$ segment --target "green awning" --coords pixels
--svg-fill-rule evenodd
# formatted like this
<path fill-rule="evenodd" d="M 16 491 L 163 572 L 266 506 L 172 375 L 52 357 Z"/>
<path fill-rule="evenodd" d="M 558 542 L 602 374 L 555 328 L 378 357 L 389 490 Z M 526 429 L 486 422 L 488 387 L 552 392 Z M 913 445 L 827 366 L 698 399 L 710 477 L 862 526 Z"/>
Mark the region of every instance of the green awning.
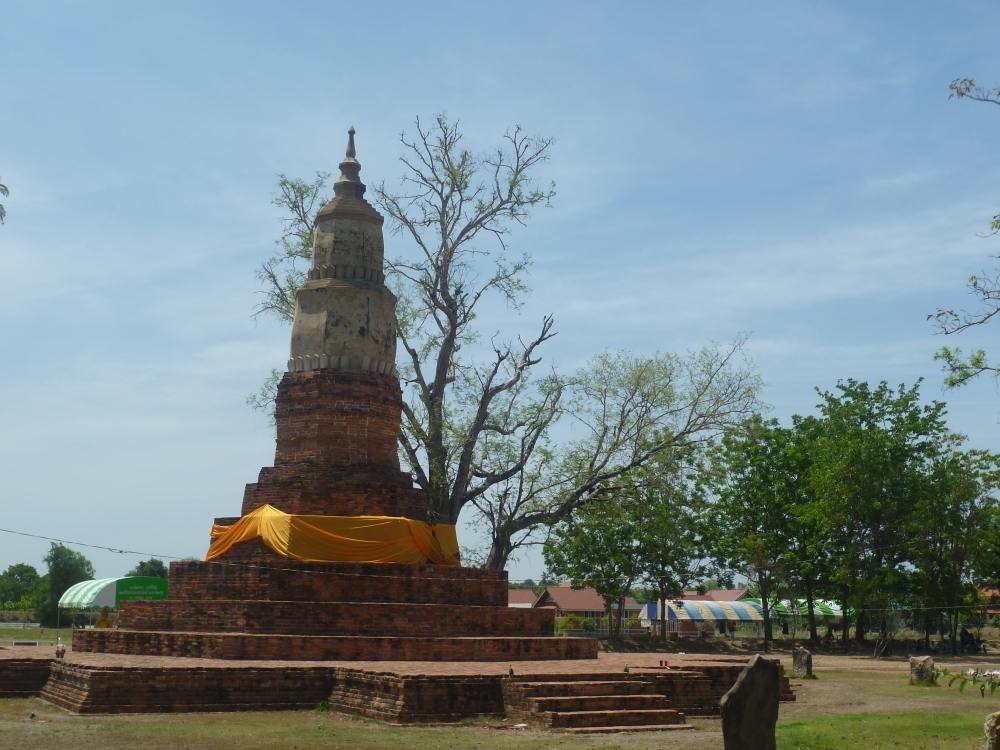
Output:
<path fill-rule="evenodd" d="M 108 607 L 117 608 L 122 601 L 139 600 L 162 600 L 167 598 L 168 584 L 167 579 L 157 577 L 131 576 L 83 581 L 72 586 L 64 592 L 59 601 L 59 607 L 81 609 Z"/>
<path fill-rule="evenodd" d="M 787 600 L 770 600 L 769 607 L 771 615 L 786 619 L 794 613 L 803 618 L 808 617 L 808 607 L 806 599 L 800 599 L 793 601 Z M 843 615 L 840 605 L 832 601 L 815 599 L 813 603 L 813 610 L 816 616 L 825 620 L 838 619 Z M 757 598 L 743 600 L 761 605 L 761 600 Z"/>

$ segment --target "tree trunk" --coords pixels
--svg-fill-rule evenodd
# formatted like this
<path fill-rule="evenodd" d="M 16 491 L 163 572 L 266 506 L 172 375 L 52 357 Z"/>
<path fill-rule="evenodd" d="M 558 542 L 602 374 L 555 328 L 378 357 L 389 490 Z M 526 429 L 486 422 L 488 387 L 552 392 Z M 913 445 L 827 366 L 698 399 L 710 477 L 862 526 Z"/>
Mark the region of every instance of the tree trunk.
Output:
<path fill-rule="evenodd" d="M 761 583 L 760 588 L 762 607 L 764 622 L 764 651 L 769 652 L 772 639 L 772 625 L 771 620 L 768 588 L 761 577 Z"/>
<path fill-rule="evenodd" d="M 958 654 L 958 644 L 957 640 L 958 628 L 958 622 L 959 614 L 957 609 L 953 609 L 950 618 L 950 628 L 951 650 L 952 655 L 954 656 Z"/>
<path fill-rule="evenodd" d="M 659 634 L 660 640 L 665 642 L 667 639 L 667 633 L 666 629 L 667 623 L 666 596 L 666 592 L 662 590 L 659 593 L 659 598 L 658 602 L 659 608 Z"/>
<path fill-rule="evenodd" d="M 495 571 L 503 571 L 506 567 L 511 551 L 511 544 L 509 536 L 495 536 L 492 541 L 490 551 L 485 565 L 485 569 Z"/>
<path fill-rule="evenodd" d="M 842 613 L 842 619 L 841 623 L 842 631 L 842 646 L 846 649 L 849 638 L 849 621 L 847 613 L 848 608 L 847 604 L 848 600 L 846 596 L 843 596 L 841 601 Z"/>
<path fill-rule="evenodd" d="M 930 648 L 930 639 L 931 625 L 929 613 L 925 612 L 924 615 L 924 653 L 929 652 Z"/>
<path fill-rule="evenodd" d="M 855 631 L 855 640 L 861 644 L 866 644 L 866 622 L 863 609 L 858 611 L 856 618 Z"/>
<path fill-rule="evenodd" d="M 809 635 L 810 642 L 814 644 L 818 642 L 818 638 L 816 620 L 814 609 L 814 603 L 813 588 L 811 582 L 806 586 L 806 599 Z"/>

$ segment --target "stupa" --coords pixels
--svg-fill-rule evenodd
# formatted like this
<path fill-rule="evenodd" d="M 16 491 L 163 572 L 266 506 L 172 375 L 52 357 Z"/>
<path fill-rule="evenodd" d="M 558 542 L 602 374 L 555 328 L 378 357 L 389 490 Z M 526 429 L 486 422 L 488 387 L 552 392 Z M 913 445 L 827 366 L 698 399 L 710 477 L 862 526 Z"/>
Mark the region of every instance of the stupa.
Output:
<path fill-rule="evenodd" d="M 73 651 L 234 659 L 327 660 L 427 660 L 494 661 L 596 658 L 596 643 L 592 639 L 554 637 L 554 610 L 508 608 L 506 573 L 461 567 L 454 526 L 428 523 L 425 496 L 400 469 L 397 448 L 402 402 L 395 362 L 395 296 L 385 287 L 382 217 L 365 199 L 352 127 L 333 198 L 320 209 L 315 220 L 312 259 L 308 277 L 297 294 L 288 368 L 278 387 L 275 413 L 277 432 L 274 466 L 262 468 L 257 481 L 246 486 L 241 516 L 216 519 L 206 560 L 171 563 L 168 601 L 127 603 L 121 608 L 117 629 L 75 631 Z"/>
<path fill-rule="evenodd" d="M 577 731 L 685 728 L 684 711 L 711 715 L 743 667 L 742 658 L 668 670 L 660 654 L 598 656 L 596 639 L 554 637 L 554 610 L 507 607 L 507 573 L 466 568 L 460 564 L 454 526 L 428 523 L 425 498 L 399 466 L 397 447 L 402 401 L 395 370 L 394 298 L 384 284 L 382 217 L 365 200 L 352 129 L 334 195 L 316 215 L 311 269 L 297 297 L 288 368 L 277 390 L 275 459 L 245 491 L 241 516 L 216 519 L 206 560 L 171 562 L 168 600 L 123 603 L 115 630 L 74 630 L 71 653 L 39 660 L 49 672 L 41 697 L 79 713 L 190 711 L 331 707 L 396 722 L 453 721 L 479 716 L 511 716 Z"/>

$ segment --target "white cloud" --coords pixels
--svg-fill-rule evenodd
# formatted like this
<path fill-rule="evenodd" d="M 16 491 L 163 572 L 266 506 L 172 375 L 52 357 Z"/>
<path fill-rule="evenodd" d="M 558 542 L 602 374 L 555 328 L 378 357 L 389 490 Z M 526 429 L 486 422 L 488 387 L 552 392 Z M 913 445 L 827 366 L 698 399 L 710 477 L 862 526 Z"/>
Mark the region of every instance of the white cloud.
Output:
<path fill-rule="evenodd" d="M 884 222 L 841 228 L 822 234 L 804 233 L 775 242 L 729 234 L 718 242 L 728 248 L 711 251 L 695 249 L 682 254 L 677 248 L 661 261 L 613 263 L 583 271 L 579 265 L 561 277 L 540 279 L 535 285 L 545 300 L 566 300 L 555 307 L 562 321 L 585 321 L 612 315 L 616 324 L 656 323 L 667 313 L 672 320 L 729 320 L 736 323 L 753 313 L 804 310 L 829 303 L 865 299 L 882 304 L 902 295 L 956 287 L 973 262 L 984 257 L 988 250 L 977 231 L 987 210 L 983 205 L 961 204 L 947 209 Z"/>

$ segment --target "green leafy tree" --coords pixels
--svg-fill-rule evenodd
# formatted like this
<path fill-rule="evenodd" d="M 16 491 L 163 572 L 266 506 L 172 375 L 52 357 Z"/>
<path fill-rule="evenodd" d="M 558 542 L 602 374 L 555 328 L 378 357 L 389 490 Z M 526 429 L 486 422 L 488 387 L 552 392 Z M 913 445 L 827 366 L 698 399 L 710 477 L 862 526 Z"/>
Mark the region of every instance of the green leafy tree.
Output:
<path fill-rule="evenodd" d="M 54 626 L 58 620 L 58 602 L 63 593 L 71 586 L 94 577 L 94 569 L 90 561 L 82 554 L 60 544 L 52 543 L 49 551 L 43 559 L 49 569 L 45 578 L 47 585 L 45 597 L 40 606 L 38 613 L 41 623 L 46 626 Z"/>
<path fill-rule="evenodd" d="M 161 560 L 157 558 L 150 558 L 147 560 L 142 561 L 126 574 L 128 576 L 140 576 L 168 578 L 169 572 L 167 565 Z"/>
<path fill-rule="evenodd" d="M 603 599 L 609 615 L 609 637 L 614 638 L 620 636 L 624 613 L 625 599 L 642 574 L 639 533 L 643 520 L 643 507 L 640 497 L 614 496 L 588 506 L 554 528 L 542 550 L 549 570 L 572 579 L 574 587 L 592 586 Z"/>
<path fill-rule="evenodd" d="M 1000 488 L 1000 456 L 981 450 L 964 451 L 947 448 L 932 459 L 923 490 L 919 495 L 914 515 L 913 543 L 910 556 L 914 571 L 917 595 L 915 603 L 924 611 L 937 606 L 948 616 L 953 654 L 957 651 L 959 622 L 963 604 L 978 600 L 977 577 L 990 565 L 991 545 L 999 535 L 996 489 Z M 929 641 L 929 618 L 925 618 L 925 641 Z"/>
<path fill-rule="evenodd" d="M 635 474 L 636 491 L 643 507 L 642 517 L 637 529 L 642 577 L 647 583 L 653 600 L 657 602 L 660 613 L 666 613 L 666 601 L 671 598 L 679 598 L 709 571 L 710 565 L 706 555 L 706 537 L 710 522 L 706 515 L 705 479 L 708 475 L 701 446 L 689 445 L 662 452 L 656 459 Z M 666 639 L 666 617 L 661 617 L 659 624 L 660 639 Z"/>
<path fill-rule="evenodd" d="M 810 480 L 816 496 L 816 510 L 827 523 L 826 539 L 832 554 L 830 583 L 845 607 L 856 610 L 856 638 L 863 642 L 868 625 L 866 609 L 874 611 L 881 631 L 885 632 L 887 607 L 904 587 L 914 513 L 914 499 L 920 496 L 931 460 L 951 438 L 944 423 L 945 406 L 942 402 L 920 403 L 919 383 L 894 389 L 883 382 L 873 388 L 869 384 L 849 379 L 838 383 L 834 392 L 821 392 L 820 411 L 824 425 L 814 447 Z M 843 637 L 848 638 L 848 617 L 843 618 Z"/>
<path fill-rule="evenodd" d="M 830 519 L 825 516 L 817 501 L 811 477 L 815 447 L 822 434 L 823 421 L 814 417 L 801 417 L 797 415 L 793 418 L 784 460 L 786 464 L 789 496 L 789 574 L 785 582 L 790 599 L 804 598 L 806 602 L 808 635 L 812 642 L 818 641 L 815 600 L 830 587 L 828 572 L 831 567 L 829 537 Z"/>
<path fill-rule="evenodd" d="M 717 527 L 714 539 L 719 562 L 743 574 L 757 590 L 762 602 L 764 621 L 764 647 L 769 648 L 773 637 L 770 602 L 789 578 L 793 561 L 790 555 L 794 530 L 791 518 L 797 492 L 789 459 L 790 431 L 774 421 L 755 416 L 746 422 L 741 429 L 731 431 L 723 438 L 717 461 L 716 496 L 713 512 Z"/>
<path fill-rule="evenodd" d="M 979 310 L 972 311 L 941 308 L 927 317 L 936 322 L 939 331 L 947 335 L 959 333 L 967 329 L 987 323 L 1000 311 L 1000 273 L 993 271 L 970 275 L 967 284 L 970 294 L 979 302 Z M 943 363 L 946 376 L 945 381 L 948 386 L 956 387 L 969 382 L 980 374 L 991 373 L 995 376 L 1000 376 L 1000 367 L 990 361 L 985 350 L 976 350 L 967 355 L 957 347 L 942 346 L 934 357 Z M 1000 87 L 986 88 L 970 78 L 954 79 L 949 85 L 950 98 L 963 99 L 1000 106 Z M 992 217 L 988 233 L 992 236 L 1000 234 L 1000 212 Z"/>
<path fill-rule="evenodd" d="M 40 577 L 36 569 L 30 565 L 21 563 L 10 565 L 0 576 L 0 603 L 22 602 L 30 597 L 36 586 Z"/>
<path fill-rule="evenodd" d="M 728 347 L 709 347 L 683 356 L 666 353 L 641 358 L 624 352 L 601 354 L 566 381 L 558 417 L 577 437 L 554 446 L 535 447 L 517 472 L 472 499 L 492 541 L 487 567 L 502 569 L 513 549 L 530 542 L 535 531 L 555 525 L 579 509 L 606 496 L 634 493 L 635 480 L 631 475 L 663 454 L 706 440 L 742 419 L 756 404 L 757 377 L 739 361 L 743 340 L 739 339 Z M 523 451 L 522 445 L 501 437 L 494 444 L 507 440 L 508 450 Z"/>

